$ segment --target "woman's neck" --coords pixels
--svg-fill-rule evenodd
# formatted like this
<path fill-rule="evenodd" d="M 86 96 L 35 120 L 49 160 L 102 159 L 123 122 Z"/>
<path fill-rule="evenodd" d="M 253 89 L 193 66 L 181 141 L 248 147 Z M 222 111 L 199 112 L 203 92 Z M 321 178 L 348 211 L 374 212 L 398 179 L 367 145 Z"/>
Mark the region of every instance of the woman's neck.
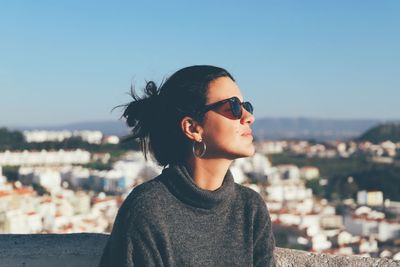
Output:
<path fill-rule="evenodd" d="M 196 159 L 189 160 L 187 166 L 189 172 L 193 178 L 194 183 L 200 188 L 205 190 L 214 191 L 218 189 L 222 185 L 225 176 L 233 160 L 223 159 L 202 159 L 194 158 Z"/>

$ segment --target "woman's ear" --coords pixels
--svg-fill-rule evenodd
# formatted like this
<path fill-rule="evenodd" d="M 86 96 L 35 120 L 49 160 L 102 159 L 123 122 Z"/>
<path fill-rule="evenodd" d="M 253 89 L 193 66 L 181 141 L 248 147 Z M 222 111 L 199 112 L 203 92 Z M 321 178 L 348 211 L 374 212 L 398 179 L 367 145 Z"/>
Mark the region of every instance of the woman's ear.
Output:
<path fill-rule="evenodd" d="M 198 141 L 202 139 L 202 133 L 203 129 L 199 123 L 195 120 L 192 118 L 188 116 L 187 116 L 183 118 L 182 119 L 180 125 L 183 132 L 189 139 L 194 141 L 194 140 Z"/>

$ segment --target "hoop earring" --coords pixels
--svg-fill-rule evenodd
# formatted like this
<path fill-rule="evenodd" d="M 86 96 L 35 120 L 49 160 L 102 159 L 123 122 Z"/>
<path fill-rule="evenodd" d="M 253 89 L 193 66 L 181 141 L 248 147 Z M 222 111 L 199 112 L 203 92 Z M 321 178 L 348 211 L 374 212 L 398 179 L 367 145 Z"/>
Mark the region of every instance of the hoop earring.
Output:
<path fill-rule="evenodd" d="M 206 151 L 206 147 L 207 149 L 205 142 L 204 143 L 202 139 L 201 138 L 198 142 L 195 140 L 193 141 L 192 150 L 194 156 L 199 158 L 203 157 Z M 198 143 L 202 144 L 203 147 L 201 152 L 199 155 L 196 151 L 196 144 Z"/>

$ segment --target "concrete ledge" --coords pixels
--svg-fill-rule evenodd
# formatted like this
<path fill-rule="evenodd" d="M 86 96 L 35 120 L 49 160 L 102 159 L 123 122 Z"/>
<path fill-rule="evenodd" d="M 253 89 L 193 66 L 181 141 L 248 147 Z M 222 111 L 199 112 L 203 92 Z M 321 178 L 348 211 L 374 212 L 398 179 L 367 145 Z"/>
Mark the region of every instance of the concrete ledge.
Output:
<path fill-rule="evenodd" d="M 97 266 L 101 256 L 104 247 L 109 236 L 104 234 L 82 233 L 77 234 L 29 234 L 25 235 L 9 234 L 0 235 L 0 267 L 6 266 L 30 267 L 44 267 L 49 266 L 66 267 Z"/>
<path fill-rule="evenodd" d="M 103 249 L 108 238 L 105 234 L 81 233 L 77 234 L 45 234 L 23 235 L 9 235 L 11 234 L 0 235 L 0 267 L 6 266 L 27 267 L 44 267 L 49 266 L 66 267 L 97 266 Z M 350 266 L 353 267 L 400 267 L 400 261 L 375 258 L 365 258 L 357 256 L 339 256 L 323 254 L 315 254 L 296 250 L 277 248 L 275 252 L 278 267 L 338 267 Z"/>
<path fill-rule="evenodd" d="M 355 267 L 400 267 L 400 261 L 396 261 L 389 259 L 374 258 L 370 258 L 358 256 L 346 256 L 326 254 L 319 254 L 296 250 L 280 248 L 276 248 L 275 255 L 277 262 L 277 266 L 280 267 L 337 267 L 346 267 L 344 266 Z"/>

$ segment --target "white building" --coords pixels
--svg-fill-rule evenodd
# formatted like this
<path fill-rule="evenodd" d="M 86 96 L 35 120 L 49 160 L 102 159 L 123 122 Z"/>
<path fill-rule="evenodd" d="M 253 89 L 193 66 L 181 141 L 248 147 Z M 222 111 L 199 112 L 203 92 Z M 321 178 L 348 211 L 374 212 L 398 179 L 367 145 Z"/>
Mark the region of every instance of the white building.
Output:
<path fill-rule="evenodd" d="M 143 153 L 139 152 L 130 152 L 126 153 L 124 157 L 113 164 L 113 169 L 119 171 L 123 177 L 127 180 L 125 182 L 127 187 L 131 187 L 133 185 L 153 178 L 160 174 L 163 168 L 154 161 L 150 159 L 146 161 L 143 155 Z"/>
<path fill-rule="evenodd" d="M 378 235 L 378 239 L 383 242 L 393 239 L 399 239 L 400 237 L 400 223 L 398 222 L 391 222 L 393 221 L 384 220 L 379 223 L 378 230 L 379 234 Z"/>
<path fill-rule="evenodd" d="M 305 166 L 301 168 L 300 169 L 300 177 L 304 178 L 308 180 L 314 179 L 319 177 L 320 175 L 319 169 L 317 167 L 311 166 Z"/>
<path fill-rule="evenodd" d="M 119 144 L 120 140 L 121 139 L 117 136 L 113 135 L 112 136 L 108 136 L 104 137 L 103 142 L 107 144 Z"/>
<path fill-rule="evenodd" d="M 343 246 L 348 244 L 358 242 L 360 238 L 358 236 L 354 236 L 350 233 L 346 231 L 342 231 L 338 234 L 337 239 L 337 241 L 339 246 Z"/>
<path fill-rule="evenodd" d="M 313 250 L 318 252 L 321 251 L 331 248 L 332 244 L 327 238 L 327 236 L 321 233 L 317 234 L 312 237 L 312 246 Z"/>
<path fill-rule="evenodd" d="M 93 170 L 90 175 L 89 182 L 90 188 L 96 191 L 101 192 L 101 191 L 106 192 L 121 192 L 125 191 L 128 187 L 127 183 L 127 179 L 124 177 L 120 171 L 114 169 L 107 171 L 105 170 L 101 171 Z"/>
<path fill-rule="evenodd" d="M 85 130 L 81 130 L 79 131 L 74 131 L 73 134 L 74 137 L 78 137 L 82 139 L 82 140 L 91 144 L 101 144 L 103 137 L 103 136 L 102 132 L 98 131 L 91 131 Z"/>
<path fill-rule="evenodd" d="M 244 183 L 247 179 L 247 177 L 240 167 L 232 164 L 232 167 L 231 165 L 230 170 L 234 179 L 235 182 L 240 184 Z"/>
<path fill-rule="evenodd" d="M 2 233 L 17 234 L 25 234 L 29 233 L 28 222 L 27 222 L 25 214 L 20 210 L 16 209 L 11 209 L 13 210 L 9 210 L 1 212 L 0 213 L 0 225 L 2 225 L 2 227 L 0 227 L 0 231 L 2 231 Z"/>
<path fill-rule="evenodd" d="M 7 181 L 7 179 L 4 175 L 3 177 L 2 170 L 2 166 L 0 166 L 0 191 L 3 185 L 4 187 Z"/>
<path fill-rule="evenodd" d="M 353 216 L 344 216 L 344 225 L 348 232 L 354 235 L 365 236 L 374 236 L 381 241 L 387 241 L 393 239 L 400 238 L 400 223 L 397 221 L 391 221 L 384 218 L 384 213 L 376 211 L 364 206 L 359 208 L 355 211 Z"/>
<path fill-rule="evenodd" d="M 102 141 L 103 135 L 100 131 L 96 131 L 82 130 L 72 132 L 64 130 L 65 131 L 56 131 L 36 130 L 31 131 L 25 131 L 23 132 L 26 142 L 30 143 L 35 142 L 61 142 L 65 140 L 73 137 L 77 137 L 86 142 L 93 144 L 100 144 Z M 109 140 L 112 142 L 119 142 L 119 137 L 115 138 L 114 136 Z"/>
<path fill-rule="evenodd" d="M 388 140 L 386 141 L 381 143 L 380 145 L 384 150 L 387 156 L 392 157 L 396 156 L 396 144 Z"/>
<path fill-rule="evenodd" d="M 262 181 L 266 180 L 267 176 L 271 171 L 271 163 L 268 158 L 260 153 L 256 153 L 251 157 L 235 159 L 230 168 L 236 183 L 242 183 L 248 179 L 247 174 L 251 175 L 256 179 Z"/>
<path fill-rule="evenodd" d="M 27 228 L 27 233 L 39 233 L 42 231 L 43 227 L 42 218 L 39 214 L 35 212 L 31 212 L 26 214 Z"/>
<path fill-rule="evenodd" d="M 378 220 L 370 219 L 365 218 L 348 216 L 344 216 L 344 225 L 346 230 L 350 233 L 354 235 L 363 236 L 375 235 L 376 237 L 378 234 L 378 228 L 379 224 Z"/>
<path fill-rule="evenodd" d="M 321 217 L 320 224 L 322 228 L 327 229 L 341 229 L 344 227 L 343 222 L 343 217 L 340 215 L 322 215 Z"/>
<path fill-rule="evenodd" d="M 90 170 L 81 166 L 69 166 L 64 168 L 61 172 L 62 180 L 67 182 L 71 185 L 76 188 L 79 187 L 83 187 L 88 185 L 88 179 L 90 175 Z"/>
<path fill-rule="evenodd" d="M 275 154 L 282 153 L 287 145 L 287 142 L 285 141 L 265 141 L 267 142 L 262 142 L 257 148 L 257 150 L 264 154 Z"/>
<path fill-rule="evenodd" d="M 299 227 L 305 229 L 303 228 L 316 227 L 320 228 L 320 216 L 321 215 L 317 214 L 309 213 L 311 214 L 306 214 L 302 216 L 301 221 L 299 225 Z"/>
<path fill-rule="evenodd" d="M 74 209 L 74 214 L 86 214 L 90 211 L 91 205 L 91 200 L 90 196 L 86 193 L 81 191 L 77 191 L 74 196 L 71 200 L 71 203 Z"/>
<path fill-rule="evenodd" d="M 378 243 L 376 239 L 372 237 L 369 237 L 369 239 L 361 239 L 360 243 L 359 248 L 360 253 L 371 253 L 378 252 Z"/>
<path fill-rule="evenodd" d="M 252 157 L 240 158 L 236 159 L 233 163 L 232 165 L 237 167 L 241 169 L 243 172 L 248 173 L 258 173 L 262 175 L 266 175 L 268 171 L 271 167 L 271 163 L 267 157 L 260 153 L 255 153 Z"/>
<path fill-rule="evenodd" d="M 289 183 L 284 183 L 280 184 L 277 184 L 271 185 L 266 188 L 268 195 L 267 199 L 270 201 L 276 201 L 280 202 L 285 201 L 302 201 L 304 200 L 312 197 L 312 190 L 308 188 L 305 188 L 303 184 Z"/>
<path fill-rule="evenodd" d="M 25 150 L 21 152 L 17 151 L 10 151 L 0 152 L 0 165 L 17 166 L 47 165 L 58 165 L 81 164 L 85 164 L 90 162 L 90 152 L 79 149 L 74 150 L 70 150 L 66 151 L 62 150 L 54 151 L 48 151 L 44 150 L 38 151 L 29 151 Z"/>
<path fill-rule="evenodd" d="M 382 206 L 384 202 L 383 192 L 381 191 L 372 191 L 368 192 L 364 190 L 362 191 L 358 191 L 357 194 L 357 203 L 360 205 L 378 206 Z"/>
<path fill-rule="evenodd" d="M 25 167 L 21 167 L 19 170 L 20 181 L 26 185 L 30 185 L 34 183 L 42 186 L 49 191 L 58 191 L 61 186 L 61 175 L 59 171 L 48 168 L 39 168 Z"/>
<path fill-rule="evenodd" d="M 48 142 L 61 142 L 64 140 L 72 137 L 72 132 L 68 131 L 55 131 L 37 130 L 34 130 L 30 131 L 24 131 L 23 134 L 25 138 L 25 141 L 29 143 Z"/>

